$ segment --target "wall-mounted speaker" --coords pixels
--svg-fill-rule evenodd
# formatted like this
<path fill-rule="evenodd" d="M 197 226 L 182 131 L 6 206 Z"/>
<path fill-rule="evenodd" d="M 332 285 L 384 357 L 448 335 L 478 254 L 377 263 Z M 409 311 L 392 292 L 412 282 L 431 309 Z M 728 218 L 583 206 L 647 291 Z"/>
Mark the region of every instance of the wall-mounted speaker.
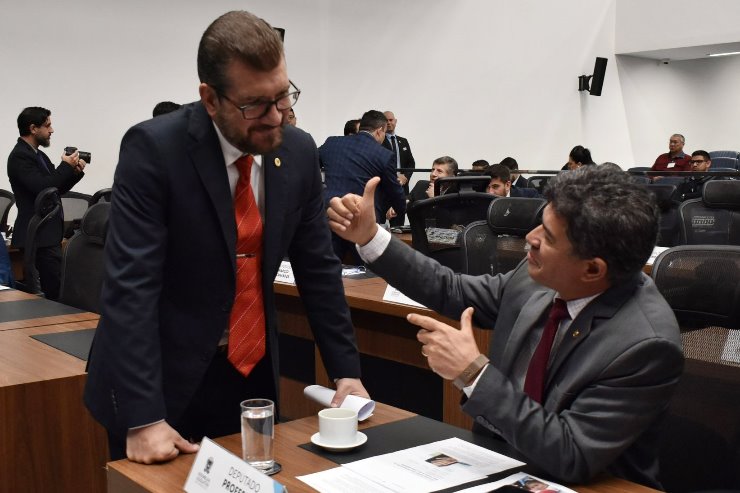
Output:
<path fill-rule="evenodd" d="M 603 84 L 608 58 L 597 57 L 595 63 L 594 71 L 592 76 L 589 93 L 594 96 L 601 96 Z"/>

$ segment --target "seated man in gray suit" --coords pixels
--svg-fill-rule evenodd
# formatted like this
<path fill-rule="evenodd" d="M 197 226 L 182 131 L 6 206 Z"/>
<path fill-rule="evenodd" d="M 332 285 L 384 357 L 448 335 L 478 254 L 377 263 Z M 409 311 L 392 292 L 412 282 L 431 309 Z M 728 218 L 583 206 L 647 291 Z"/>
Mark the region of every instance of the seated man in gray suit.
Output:
<path fill-rule="evenodd" d="M 403 244 L 375 225 L 372 199 L 377 177 L 369 181 L 363 196 L 350 195 L 332 200 L 328 213 L 333 231 L 356 244 L 370 268 L 408 296 L 450 318 L 460 319 L 460 330 L 428 317 L 409 313 L 408 321 L 421 327 L 417 337 L 431 370 L 454 383 L 463 393 L 462 409 L 476 421 L 475 430 L 502 438 L 527 457 L 528 461 L 561 481 L 584 482 L 604 471 L 658 489 L 658 425 L 684 366 L 677 320 L 650 278 L 641 271 L 654 246 L 658 231 L 658 211 L 654 199 L 644 187 L 635 186 L 627 174 L 610 165 L 584 167 L 555 177 L 547 191 L 542 225 L 528 234 L 529 255 L 517 268 L 507 274 L 475 276 L 457 274 Z M 482 355 L 473 336 L 472 325 L 495 331 L 487 357 Z"/>

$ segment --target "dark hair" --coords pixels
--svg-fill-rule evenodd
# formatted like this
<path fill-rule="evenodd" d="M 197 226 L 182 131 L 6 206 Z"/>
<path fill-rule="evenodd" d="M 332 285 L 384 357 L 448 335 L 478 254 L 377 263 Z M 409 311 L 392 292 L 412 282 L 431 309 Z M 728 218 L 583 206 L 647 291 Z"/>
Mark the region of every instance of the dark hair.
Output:
<path fill-rule="evenodd" d="M 459 169 L 457 161 L 453 158 L 449 156 L 443 156 L 438 158 L 433 161 L 433 165 L 436 164 L 441 164 L 445 165 L 449 168 L 452 173 L 452 176 L 457 176 Z"/>
<path fill-rule="evenodd" d="M 697 156 L 701 156 L 705 159 L 711 162 L 711 158 L 708 152 L 703 150 L 696 150 L 690 155 L 693 157 Z"/>
<path fill-rule="evenodd" d="M 500 164 L 506 167 L 511 171 L 514 170 L 518 170 L 518 164 L 516 160 L 514 158 L 510 157 L 506 157 L 498 164 Z"/>
<path fill-rule="evenodd" d="M 357 126 L 360 122 L 360 120 L 354 119 L 347 121 L 344 126 L 344 134 L 345 136 L 355 134 L 357 133 Z"/>
<path fill-rule="evenodd" d="M 359 130 L 367 131 L 372 132 L 381 127 L 385 128 L 388 120 L 382 112 L 375 110 L 369 110 L 363 114 L 360 121 L 360 125 Z"/>
<path fill-rule="evenodd" d="M 580 145 L 577 145 L 570 151 L 569 158 L 573 160 L 576 163 L 581 163 L 582 165 L 586 165 L 595 164 L 591 156 L 590 150 Z"/>
<path fill-rule="evenodd" d="M 229 88 L 226 76 L 227 66 L 235 59 L 255 70 L 266 72 L 276 68 L 283 58 L 283 45 L 279 34 L 265 21 L 246 11 L 232 11 L 222 15 L 210 24 L 201 38 L 198 50 L 197 63 L 200 82 L 209 84 L 221 92 Z"/>
<path fill-rule="evenodd" d="M 474 161 L 471 166 L 473 169 L 477 166 L 479 167 L 483 167 L 483 170 L 487 169 L 490 165 L 487 160 L 481 159 Z"/>
<path fill-rule="evenodd" d="M 26 136 L 31 134 L 30 127 L 32 124 L 40 127 L 45 123 L 47 118 L 51 115 L 51 111 L 41 107 L 27 107 L 20 113 L 17 119 L 17 123 L 20 136 Z"/>
<path fill-rule="evenodd" d="M 644 187 L 636 185 L 628 174 L 612 163 L 606 163 L 600 166 L 583 166 L 567 173 L 561 173 L 550 180 L 544 195 L 555 212 L 565 220 L 568 237 L 573 246 L 574 254 L 583 259 L 598 257 L 604 260 L 608 267 L 608 276 L 612 284 L 629 278 L 641 270 L 653 250 L 659 230 L 659 211 L 653 194 Z"/>
<path fill-rule="evenodd" d="M 169 101 L 164 101 L 156 104 L 153 110 L 152 116 L 154 117 L 169 113 L 176 110 L 182 106 L 180 104 Z"/>
<path fill-rule="evenodd" d="M 500 179 L 504 183 L 511 181 L 511 174 L 509 168 L 501 164 L 494 164 L 487 169 L 484 174 L 488 176 L 492 179 Z"/>

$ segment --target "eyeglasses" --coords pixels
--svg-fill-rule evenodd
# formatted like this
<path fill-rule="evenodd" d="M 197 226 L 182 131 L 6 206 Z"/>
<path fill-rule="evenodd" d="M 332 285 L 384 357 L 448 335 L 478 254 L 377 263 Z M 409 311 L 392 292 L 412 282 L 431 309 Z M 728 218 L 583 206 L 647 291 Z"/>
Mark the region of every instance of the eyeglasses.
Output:
<path fill-rule="evenodd" d="M 294 106 L 297 102 L 301 92 L 290 80 L 290 85 L 294 90 L 285 95 L 270 101 L 264 101 L 243 105 L 239 105 L 232 100 L 216 87 L 212 86 L 220 98 L 225 99 L 241 111 L 243 118 L 246 120 L 258 119 L 264 117 L 270 110 L 273 105 L 280 111 L 288 110 Z"/>
<path fill-rule="evenodd" d="M 693 165 L 698 165 L 707 162 L 706 160 L 692 160 L 689 162 Z"/>

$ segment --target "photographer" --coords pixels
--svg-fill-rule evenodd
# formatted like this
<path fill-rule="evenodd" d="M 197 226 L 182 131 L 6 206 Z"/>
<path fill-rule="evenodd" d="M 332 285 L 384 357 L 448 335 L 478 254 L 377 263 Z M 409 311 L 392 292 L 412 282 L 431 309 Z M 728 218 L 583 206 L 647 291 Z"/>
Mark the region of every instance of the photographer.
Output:
<path fill-rule="evenodd" d="M 34 213 L 34 205 L 37 195 L 46 188 L 56 187 L 61 195 L 69 191 L 84 176 L 85 160 L 80 159 L 80 153 L 76 151 L 70 155 L 63 154 L 61 163 L 55 167 L 47 156 L 39 147 L 48 147 L 53 130 L 49 110 L 38 107 L 28 107 L 21 112 L 17 120 L 20 136 L 8 159 L 7 171 L 12 189 L 15 196 L 18 213 L 14 226 L 11 245 L 20 249 L 25 247 L 28 224 Z M 61 269 L 61 245 L 63 230 L 63 218 L 61 211 L 36 236 L 37 249 L 35 266 L 39 273 L 41 289 L 48 299 L 56 300 L 59 296 Z"/>

